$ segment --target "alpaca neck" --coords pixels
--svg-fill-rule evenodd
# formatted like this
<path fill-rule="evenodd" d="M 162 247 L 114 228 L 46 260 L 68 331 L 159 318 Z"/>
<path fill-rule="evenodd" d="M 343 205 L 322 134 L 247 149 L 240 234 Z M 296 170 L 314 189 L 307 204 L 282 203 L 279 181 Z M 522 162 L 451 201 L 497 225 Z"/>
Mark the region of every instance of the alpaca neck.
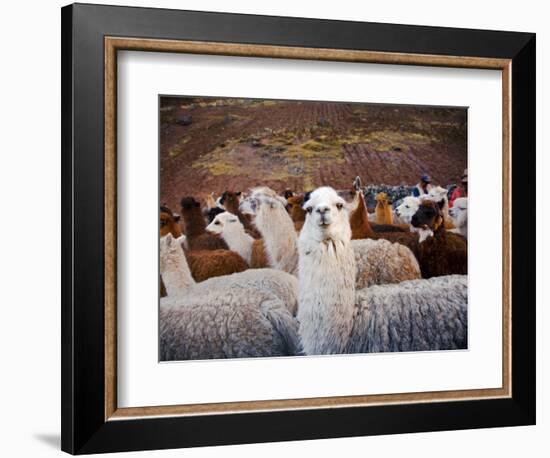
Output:
<path fill-rule="evenodd" d="M 247 234 L 242 227 L 223 230 L 222 237 L 227 244 L 230 250 L 238 253 L 250 266 L 252 250 L 252 246 L 254 241 L 253 237 Z"/>
<path fill-rule="evenodd" d="M 255 224 L 262 235 L 270 263 L 271 267 L 293 274 L 297 274 L 298 255 L 296 231 L 292 220 L 285 209 L 281 205 L 274 208 L 269 207 L 267 208 L 261 207 L 255 219 Z"/>
<path fill-rule="evenodd" d="M 360 238 L 373 237 L 374 233 L 368 219 L 368 213 L 362 192 L 357 192 L 356 196 L 351 206 L 355 208 L 351 212 L 349 220 L 352 231 L 352 238 L 355 239 Z"/>
<path fill-rule="evenodd" d="M 376 220 L 377 224 L 391 224 L 393 223 L 392 218 L 391 211 L 388 205 L 384 204 L 378 203 L 375 210 L 376 212 Z"/>
<path fill-rule="evenodd" d="M 177 296 L 183 294 L 187 288 L 196 283 L 192 276 L 183 250 L 179 244 L 173 249 L 166 252 L 161 251 L 160 268 L 160 273 L 168 296 Z"/>
<path fill-rule="evenodd" d="M 349 238 L 345 240 L 326 240 L 320 242 L 309 237 L 304 233 L 308 229 L 304 227 L 299 243 L 299 300 L 298 319 L 300 323 L 300 334 L 306 354 L 336 354 L 345 352 L 353 326 L 355 307 L 355 285 L 356 269 L 354 253 Z"/>
<path fill-rule="evenodd" d="M 190 238 L 195 237 L 205 233 L 206 223 L 201 213 L 201 211 L 198 207 L 193 209 L 186 211 L 183 216 L 185 228 L 185 233 L 189 239 Z"/>

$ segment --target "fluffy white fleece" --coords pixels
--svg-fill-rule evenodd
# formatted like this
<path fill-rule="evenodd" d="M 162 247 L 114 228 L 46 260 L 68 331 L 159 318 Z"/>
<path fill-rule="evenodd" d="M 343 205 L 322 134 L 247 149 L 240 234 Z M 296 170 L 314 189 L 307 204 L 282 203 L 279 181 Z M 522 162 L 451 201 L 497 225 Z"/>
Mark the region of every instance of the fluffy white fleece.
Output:
<path fill-rule="evenodd" d="M 388 351 L 401 351 L 464 348 L 466 344 L 467 279 L 460 276 L 440 277 L 429 280 L 416 280 L 364 289 L 355 294 L 355 255 L 351 243 L 351 232 L 344 202 L 332 188 L 324 187 L 314 191 L 305 206 L 307 213 L 306 220 L 299 239 L 299 299 L 298 318 L 303 348 L 306 354 L 333 354 L 353 352 Z"/>
<path fill-rule="evenodd" d="M 240 203 L 240 210 L 244 213 L 253 216 L 254 224 L 262 236 L 269 261 L 271 267 L 296 275 L 298 262 L 297 249 L 297 238 L 293 222 L 285 208 L 286 200 L 267 187 L 260 187 L 251 189 L 251 194 Z"/>

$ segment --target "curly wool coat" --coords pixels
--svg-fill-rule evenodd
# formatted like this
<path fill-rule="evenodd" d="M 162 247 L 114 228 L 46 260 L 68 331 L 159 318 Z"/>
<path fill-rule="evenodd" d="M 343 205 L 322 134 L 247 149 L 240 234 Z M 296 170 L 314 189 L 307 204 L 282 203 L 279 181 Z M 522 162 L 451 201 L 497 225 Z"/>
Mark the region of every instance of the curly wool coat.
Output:
<path fill-rule="evenodd" d="M 378 285 L 356 292 L 356 316 L 351 337 L 346 348 L 346 353 L 390 352 L 467 349 L 467 276 L 459 275 L 452 275 L 432 278 L 428 280 L 415 280 L 393 285 Z"/>
<path fill-rule="evenodd" d="M 194 290 L 181 297 L 161 299 L 160 322 L 160 357 L 161 361 L 254 357 L 290 356 L 300 354 L 301 350 L 297 322 L 282 302 L 272 292 L 250 289 L 244 290 L 236 285 L 222 289 L 208 289 Z"/>

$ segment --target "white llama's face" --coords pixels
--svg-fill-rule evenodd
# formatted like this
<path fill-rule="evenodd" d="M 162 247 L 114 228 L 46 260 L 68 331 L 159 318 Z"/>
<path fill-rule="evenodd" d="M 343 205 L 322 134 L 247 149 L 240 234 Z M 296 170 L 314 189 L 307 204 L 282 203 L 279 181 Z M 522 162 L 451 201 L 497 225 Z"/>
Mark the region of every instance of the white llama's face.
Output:
<path fill-rule="evenodd" d="M 411 196 L 407 196 L 400 205 L 396 207 L 395 211 L 396 215 L 406 223 L 410 225 L 412 217 L 415 214 L 419 207 L 420 201 L 417 197 Z"/>
<path fill-rule="evenodd" d="M 457 227 L 461 227 L 465 225 L 467 221 L 468 201 L 469 200 L 465 197 L 461 198 L 457 198 L 454 202 L 453 207 L 449 210 L 449 214 L 453 220 L 453 224 Z"/>
<path fill-rule="evenodd" d="M 240 211 L 245 214 L 256 216 L 261 208 L 267 209 L 271 208 L 272 209 L 280 207 L 285 209 L 287 203 L 284 197 L 280 196 L 274 191 L 267 187 L 252 188 L 250 195 L 247 197 L 243 198 L 239 206 Z"/>
<path fill-rule="evenodd" d="M 440 186 L 436 186 L 432 188 L 431 188 L 429 192 L 428 191 L 428 196 L 432 197 L 434 201 L 439 202 L 443 200 L 447 201 L 447 190 L 444 188 Z"/>
<path fill-rule="evenodd" d="M 327 239 L 349 239 L 351 235 L 348 210 L 345 200 L 341 198 L 333 188 L 329 187 L 322 187 L 315 190 L 311 195 L 308 201 L 304 203 L 303 208 L 306 212 L 306 219 L 303 230 L 307 230 L 320 241 Z"/>
<path fill-rule="evenodd" d="M 238 217 L 229 212 L 224 212 L 217 215 L 214 219 L 206 228 L 207 231 L 214 234 L 220 234 L 226 231 L 234 229 L 244 228 Z"/>

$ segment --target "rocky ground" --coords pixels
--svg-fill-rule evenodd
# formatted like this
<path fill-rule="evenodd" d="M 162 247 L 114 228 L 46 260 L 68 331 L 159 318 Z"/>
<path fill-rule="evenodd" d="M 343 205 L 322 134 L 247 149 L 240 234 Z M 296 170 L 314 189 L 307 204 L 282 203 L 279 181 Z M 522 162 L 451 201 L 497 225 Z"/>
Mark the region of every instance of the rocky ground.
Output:
<path fill-rule="evenodd" d="M 358 174 L 365 184 L 414 185 L 422 173 L 429 173 L 436 184 L 446 185 L 457 182 L 467 164 L 467 109 L 314 102 L 162 97 L 160 111 L 160 159 L 161 175 L 160 200 L 177 210 L 180 198 L 190 194 L 203 200 L 211 191 L 218 195 L 225 190 L 244 190 L 255 185 L 267 185 L 279 191 L 289 188 L 298 191 L 309 190 L 321 185 L 329 185 L 339 189 L 348 188 Z"/>

